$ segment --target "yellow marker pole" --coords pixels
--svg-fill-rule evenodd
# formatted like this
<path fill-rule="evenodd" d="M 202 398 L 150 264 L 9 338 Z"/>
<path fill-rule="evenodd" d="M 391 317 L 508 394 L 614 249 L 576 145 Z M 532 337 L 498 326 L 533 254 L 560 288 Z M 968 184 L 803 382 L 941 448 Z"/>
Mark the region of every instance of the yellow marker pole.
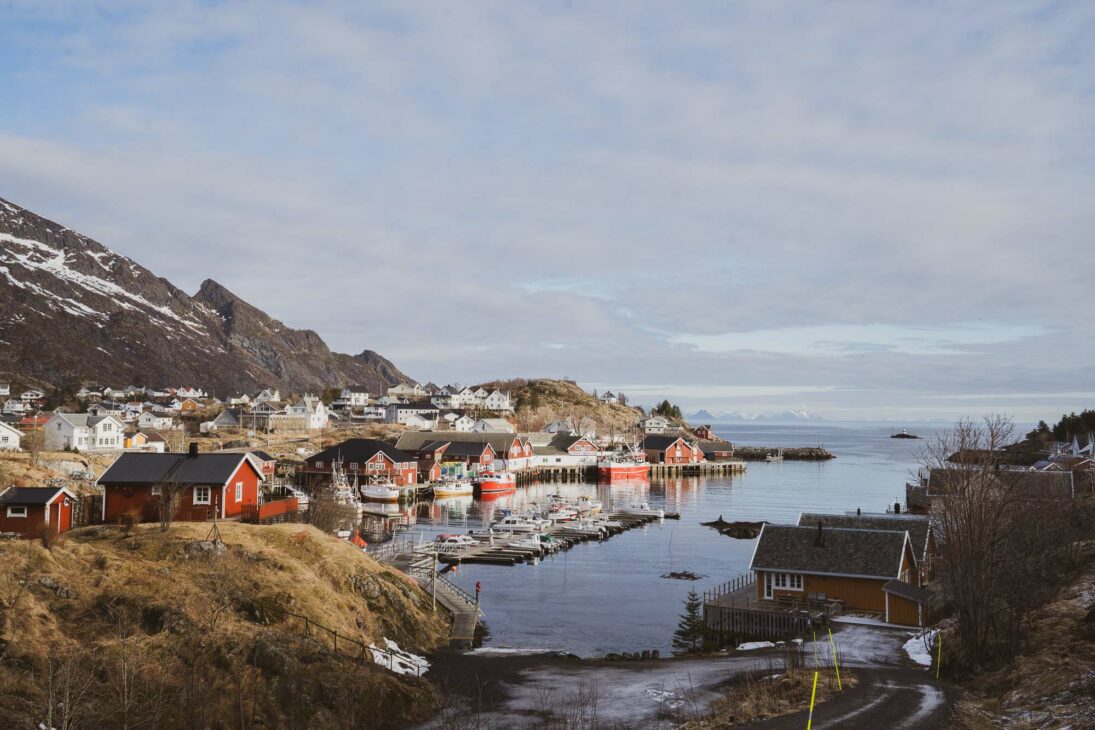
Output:
<path fill-rule="evenodd" d="M 833 638 L 831 628 L 828 631 L 832 656 L 838 684 L 838 690 L 842 691 L 842 684 L 839 669 L 837 655 Z"/>
<path fill-rule="evenodd" d="M 815 670 L 813 682 L 813 686 L 811 696 L 810 708 L 809 712 L 807 730 L 811 730 L 812 726 L 812 718 L 814 710 L 819 672 Z"/>
<path fill-rule="evenodd" d="M 942 636 L 941 632 L 937 632 L 936 639 L 937 637 L 937 669 L 936 678 L 939 679 L 940 677 L 941 665 L 941 654 Z"/>

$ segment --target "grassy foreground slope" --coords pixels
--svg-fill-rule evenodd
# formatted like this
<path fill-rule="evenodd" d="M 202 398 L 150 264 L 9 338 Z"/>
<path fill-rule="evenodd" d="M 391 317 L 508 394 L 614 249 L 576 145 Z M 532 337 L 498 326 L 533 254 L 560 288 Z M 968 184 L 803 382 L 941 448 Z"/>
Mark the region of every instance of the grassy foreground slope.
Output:
<path fill-rule="evenodd" d="M 288 611 L 370 645 L 393 639 L 403 649 L 425 654 L 443 642 L 448 627 L 432 610 L 427 596 L 402 575 L 384 567 L 351 546 L 303 525 L 253 526 L 229 523 L 219 526 L 227 550 L 219 555 L 198 548 L 209 532 L 209 525 L 177 524 L 164 534 L 157 526 L 142 526 L 128 534 L 114 527 L 78 529 L 48 550 L 37 542 L 7 541 L 0 543 L 0 713 L 6 727 L 34 727 L 41 721 L 58 728 L 95 727 L 389 727 L 425 717 L 437 705 L 428 684 L 346 656 L 360 650 L 344 641 L 341 654 L 332 651 L 331 635 L 283 612 Z"/>

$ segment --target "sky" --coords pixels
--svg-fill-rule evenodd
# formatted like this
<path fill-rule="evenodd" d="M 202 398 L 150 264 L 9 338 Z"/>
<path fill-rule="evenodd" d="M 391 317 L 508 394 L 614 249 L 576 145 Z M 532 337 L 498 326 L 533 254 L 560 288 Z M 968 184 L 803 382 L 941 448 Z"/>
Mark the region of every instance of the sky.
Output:
<path fill-rule="evenodd" d="M 641 404 L 668 397 L 690 410 L 763 412 L 805 408 L 827 418 L 916 420 L 1006 413 L 1024 423 L 1095 405 L 1095 345 L 1091 297 L 1095 270 L 1095 3 L 1086 2 L 485 2 L 71 2 L 0 0 L 0 195 L 125 253 L 192 294 L 209 277 L 292 327 L 316 329 L 336 351 L 378 350 L 420 381 L 472 382 L 501 377 L 569 377 L 590 388 L 621 390 Z"/>

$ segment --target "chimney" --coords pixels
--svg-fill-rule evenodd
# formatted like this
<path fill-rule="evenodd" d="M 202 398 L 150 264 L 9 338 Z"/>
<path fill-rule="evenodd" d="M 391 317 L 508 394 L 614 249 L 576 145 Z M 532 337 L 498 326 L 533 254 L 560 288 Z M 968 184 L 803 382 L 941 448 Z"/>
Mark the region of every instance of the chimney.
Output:
<path fill-rule="evenodd" d="M 894 507 L 894 514 L 901 514 L 901 506 L 899 502 L 895 502 Z"/>
<path fill-rule="evenodd" d="M 188 456 L 191 458 L 196 458 L 198 455 L 198 442 L 190 442 L 189 447 Z"/>
<path fill-rule="evenodd" d="M 818 529 L 816 538 L 814 543 L 815 547 L 825 547 L 825 540 L 823 532 L 823 526 L 821 521 L 818 521 Z"/>

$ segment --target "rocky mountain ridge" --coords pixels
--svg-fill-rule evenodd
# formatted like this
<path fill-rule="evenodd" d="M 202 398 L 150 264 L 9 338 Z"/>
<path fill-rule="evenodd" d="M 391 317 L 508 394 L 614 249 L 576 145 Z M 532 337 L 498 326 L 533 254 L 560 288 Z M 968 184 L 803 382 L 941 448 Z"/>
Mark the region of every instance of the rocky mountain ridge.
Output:
<path fill-rule="evenodd" d="M 54 386 L 85 380 L 114 384 L 199 386 L 220 395 L 272 386 L 299 392 L 351 384 L 379 390 L 408 379 L 394 364 L 369 349 L 355 356 L 332 352 L 316 331 L 289 328 L 208 278 L 193 297 L 136 262 L 91 239 L 0 198 L 0 374 L 28 377 Z"/>

